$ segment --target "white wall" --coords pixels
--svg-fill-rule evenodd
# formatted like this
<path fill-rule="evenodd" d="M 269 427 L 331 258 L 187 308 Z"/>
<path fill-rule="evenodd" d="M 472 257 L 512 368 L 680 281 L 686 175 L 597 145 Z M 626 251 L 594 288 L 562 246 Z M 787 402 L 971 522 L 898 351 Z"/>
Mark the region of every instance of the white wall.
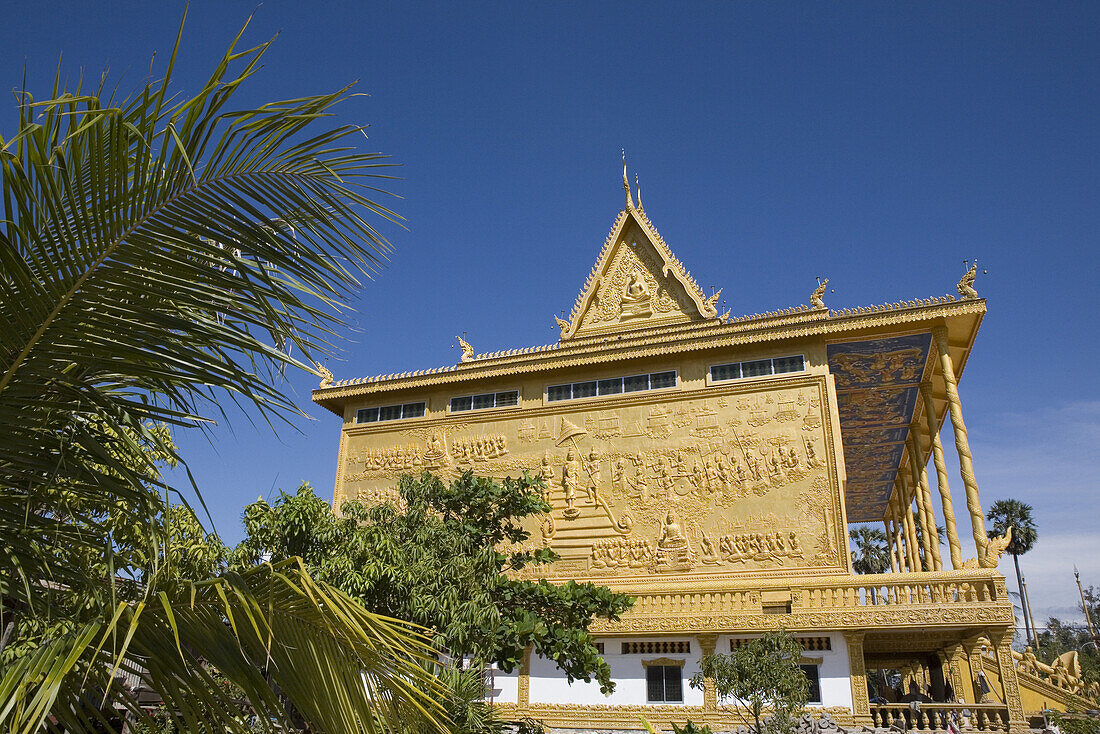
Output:
<path fill-rule="evenodd" d="M 531 656 L 530 701 L 534 703 L 597 705 L 648 705 L 645 672 L 642 661 L 665 657 L 685 661 L 683 676 L 684 703 L 667 705 L 703 705 L 703 692 L 687 685 L 690 678 L 699 671 L 701 652 L 697 639 L 692 636 L 664 637 L 602 637 L 595 640 L 605 644 L 604 657 L 610 667 L 616 690 L 610 697 L 602 694 L 597 683 L 577 681 L 570 685 L 553 661 Z M 830 636 L 832 650 L 806 651 L 805 657 L 822 659 L 819 671 L 822 701 L 810 705 L 853 707 L 846 640 L 841 633 L 824 634 L 818 633 L 814 636 Z M 690 642 L 690 653 L 622 655 L 622 643 L 628 641 L 686 640 Z M 502 685 L 502 673 L 497 671 L 497 688 L 502 690 L 500 701 L 515 701 L 514 682 L 509 689 Z M 716 652 L 729 654 L 730 639 L 748 637 L 752 635 L 720 635 L 716 647 Z"/>
<path fill-rule="evenodd" d="M 518 685 L 519 665 L 510 673 L 506 673 L 498 669 L 494 669 L 492 673 L 492 699 L 498 703 L 518 703 Z"/>
<path fill-rule="evenodd" d="M 570 686 L 554 662 L 533 656 L 531 661 L 530 698 L 531 703 L 569 703 L 585 705 L 643 705 L 648 704 L 645 671 L 641 661 L 661 658 L 684 659 L 683 678 L 684 701 L 680 703 L 669 703 L 668 706 L 693 705 L 701 706 L 703 702 L 703 691 L 690 688 L 688 682 L 699 669 L 701 654 L 697 640 L 689 636 L 673 637 L 598 637 L 595 642 L 603 642 L 605 646 L 604 658 L 610 667 L 616 690 L 610 697 L 602 694 L 597 683 L 577 681 Z M 621 654 L 622 642 L 651 641 L 657 640 L 687 640 L 690 644 L 690 653 L 673 653 Z"/>

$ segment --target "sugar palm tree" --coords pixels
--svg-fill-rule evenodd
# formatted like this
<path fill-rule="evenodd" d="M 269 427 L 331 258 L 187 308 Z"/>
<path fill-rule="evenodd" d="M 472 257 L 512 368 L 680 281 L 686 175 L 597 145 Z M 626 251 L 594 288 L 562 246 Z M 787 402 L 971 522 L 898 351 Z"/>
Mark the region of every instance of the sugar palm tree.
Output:
<path fill-rule="evenodd" d="M 389 248 L 369 220 L 395 216 L 370 197 L 385 173 L 382 157 L 354 150 L 362 128 L 325 122 L 348 90 L 241 109 L 229 107 L 238 89 L 255 72 L 270 42 L 239 51 L 239 34 L 203 88 L 190 99 L 169 90 L 180 37 L 160 81 L 148 81 L 131 96 L 117 98 L 107 87 L 66 89 L 57 82 L 45 100 L 18 93 L 16 128 L 0 145 L 0 535 L 5 540 L 0 560 L 0 647 L 37 623 L 53 625 L 36 647 L 0 649 L 0 729 L 38 732 L 48 720 L 69 730 L 88 730 L 112 709 L 140 715 L 134 695 L 114 681 L 117 670 L 144 677 L 190 730 L 247 730 L 237 693 L 230 695 L 214 676 L 224 676 L 239 689 L 256 715 L 288 728 L 303 721 L 315 732 L 396 730 L 416 716 L 438 719 L 437 683 L 422 664 L 432 653 L 415 630 L 367 612 L 339 591 L 312 580 L 296 559 L 206 580 L 177 580 L 163 569 L 161 524 L 166 487 L 149 456 L 176 452 L 157 425 L 191 428 L 208 425 L 221 400 L 235 400 L 269 423 L 291 419 L 298 410 L 280 378 L 286 367 L 319 373 L 310 357 L 325 353 L 346 298 Z M 152 548 L 139 585 L 116 582 L 114 573 L 87 579 L 85 559 L 96 557 L 113 569 L 119 544 L 106 518 L 127 514 L 126 529 Z M 59 621 L 42 594 L 96 587 L 78 613 Z"/>
<path fill-rule="evenodd" d="M 990 538 L 1002 536 L 1011 528 L 1012 532 L 1012 539 L 1005 550 L 1013 556 L 1018 585 L 1021 593 L 1022 613 L 1025 624 L 1025 631 L 1029 643 L 1033 637 L 1029 622 L 1030 610 L 1023 595 L 1022 578 L 1018 558 L 1032 549 L 1038 538 L 1037 530 L 1034 520 L 1032 506 L 1015 499 L 1004 499 L 995 501 L 990 507 L 986 516 L 991 525 L 987 532 Z"/>
<path fill-rule="evenodd" d="M 853 551 L 853 569 L 859 574 L 875 574 L 884 573 L 890 569 L 889 552 L 886 534 L 881 530 L 869 527 L 860 527 L 850 530 L 850 535 L 855 547 Z"/>

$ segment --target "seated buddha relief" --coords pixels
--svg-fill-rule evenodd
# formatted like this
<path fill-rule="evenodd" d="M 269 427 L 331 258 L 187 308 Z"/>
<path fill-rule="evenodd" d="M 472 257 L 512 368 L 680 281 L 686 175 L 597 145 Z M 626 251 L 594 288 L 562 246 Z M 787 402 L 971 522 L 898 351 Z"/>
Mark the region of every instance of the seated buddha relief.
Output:
<path fill-rule="evenodd" d="M 620 318 L 626 318 L 651 315 L 653 311 L 651 303 L 651 295 L 643 275 L 639 269 L 635 268 L 632 272 L 628 282 L 623 292 L 620 304 Z"/>

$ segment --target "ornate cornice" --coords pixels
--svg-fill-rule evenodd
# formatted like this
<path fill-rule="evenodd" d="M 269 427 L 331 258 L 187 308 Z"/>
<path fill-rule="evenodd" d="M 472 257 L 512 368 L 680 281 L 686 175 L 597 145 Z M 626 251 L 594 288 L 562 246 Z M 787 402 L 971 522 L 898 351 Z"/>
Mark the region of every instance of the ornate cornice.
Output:
<path fill-rule="evenodd" d="M 670 355 L 699 350 L 756 344 L 816 336 L 834 337 L 866 330 L 931 322 L 964 315 L 982 315 L 987 310 L 984 299 L 959 300 L 947 296 L 942 298 L 906 301 L 878 306 L 830 311 L 801 311 L 796 309 L 753 316 L 722 323 L 715 321 L 621 333 L 615 338 L 593 338 L 478 355 L 472 361 L 455 366 L 337 381 L 332 386 L 312 391 L 313 400 L 338 413 L 327 402 L 403 389 L 420 388 L 577 366 L 594 365 L 630 359 Z"/>
<path fill-rule="evenodd" d="M 727 705 L 720 705 L 711 710 L 705 706 L 674 704 L 621 705 L 597 704 L 559 704 L 531 703 L 526 706 L 505 703 L 495 704 L 500 713 L 507 718 L 530 717 L 554 728 L 587 729 L 641 729 L 639 716 L 662 729 L 668 729 L 673 722 L 680 724 L 689 719 L 696 723 L 731 729 L 737 726 L 751 724 L 751 714 Z M 814 707 L 806 709 L 817 715 L 827 712 L 838 725 L 849 727 L 854 726 L 851 710 L 847 707 Z M 770 714 L 770 709 L 766 709 L 765 715 Z"/>

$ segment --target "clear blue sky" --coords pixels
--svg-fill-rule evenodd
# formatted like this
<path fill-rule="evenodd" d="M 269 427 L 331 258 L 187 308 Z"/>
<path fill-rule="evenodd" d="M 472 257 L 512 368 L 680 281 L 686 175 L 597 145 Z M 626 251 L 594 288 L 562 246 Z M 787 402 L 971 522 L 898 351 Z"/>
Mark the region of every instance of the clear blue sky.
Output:
<path fill-rule="evenodd" d="M 1081 566 L 1086 582 L 1100 585 L 1100 540 L 1096 531 L 1100 398 L 1094 374 L 1099 354 L 1095 315 L 1100 254 L 1100 3 L 501 3 L 192 2 L 177 79 L 182 92 L 193 91 L 250 12 L 257 11 L 246 37 L 252 43 L 281 34 L 245 97 L 255 103 L 331 90 L 354 80 L 367 96 L 344 104 L 341 120 L 372 125 L 369 145 L 402 164 L 394 204 L 409 228 L 385 228 L 397 249 L 387 270 L 363 289 L 341 362 L 328 365 L 341 378 L 454 363 L 454 335 L 465 331 L 478 352 L 545 343 L 557 338 L 552 315 L 570 307 L 622 202 L 619 149 L 640 177 L 647 212 L 670 246 L 704 286 L 721 286 L 734 316 L 805 303 L 818 275 L 830 277 L 830 306 L 855 306 L 952 292 L 968 257 L 989 270 L 976 283 L 990 309 L 961 386 L 984 503 L 1009 496 L 1036 504 L 1041 541 L 1023 561 L 1038 616 L 1073 613 L 1072 562 Z M 9 89 L 19 85 L 25 65 L 29 86 L 45 95 L 60 54 L 69 73 L 95 78 L 106 64 L 128 90 L 170 50 L 183 4 L 168 2 L 35 2 L 7 3 L 0 67 Z M 236 541 L 244 503 L 307 479 L 325 496 L 332 492 L 339 421 L 309 403 L 312 376 L 294 376 L 290 384 L 315 419 L 277 437 L 240 419 L 215 431 L 215 447 L 198 437 L 178 436 L 224 537 Z M 10 131 L 14 114 L 8 106 L 0 127 Z"/>

